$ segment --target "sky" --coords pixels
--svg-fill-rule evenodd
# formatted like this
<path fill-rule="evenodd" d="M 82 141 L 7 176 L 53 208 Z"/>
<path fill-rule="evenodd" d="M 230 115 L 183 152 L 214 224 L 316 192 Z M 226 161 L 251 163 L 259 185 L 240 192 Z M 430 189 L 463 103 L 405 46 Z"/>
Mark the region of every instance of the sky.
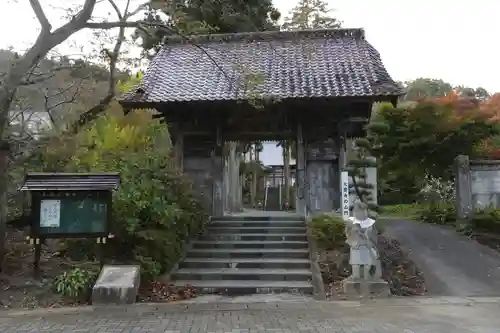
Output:
<path fill-rule="evenodd" d="M 439 78 L 456 85 L 464 85 L 474 87 L 482 86 L 491 92 L 500 92 L 500 47 L 497 42 L 500 31 L 500 1 L 488 0 L 463 1 L 441 0 L 327 0 L 334 16 L 341 20 L 345 28 L 364 28 L 367 40 L 379 51 L 385 66 L 394 79 L 403 81 L 423 77 Z M 38 26 L 27 0 L 0 0 L 0 28 L 3 33 L 0 37 L 0 48 L 13 47 L 19 50 L 25 49 L 36 37 Z M 94 46 L 88 42 L 94 37 L 88 32 L 81 32 L 59 49 L 60 53 L 77 53 L 90 51 Z M 69 3 L 81 3 L 81 0 L 39 0 L 53 22 L 58 22 L 63 12 L 57 7 Z M 272 144 L 268 144 L 261 155 L 264 164 L 282 164 L 281 151 Z M 285 16 L 295 4 L 295 0 L 274 0 L 274 4 Z M 100 3 L 99 16 L 108 17 L 109 8 Z M 23 19 L 20 19 L 18 13 L 23 13 Z"/>

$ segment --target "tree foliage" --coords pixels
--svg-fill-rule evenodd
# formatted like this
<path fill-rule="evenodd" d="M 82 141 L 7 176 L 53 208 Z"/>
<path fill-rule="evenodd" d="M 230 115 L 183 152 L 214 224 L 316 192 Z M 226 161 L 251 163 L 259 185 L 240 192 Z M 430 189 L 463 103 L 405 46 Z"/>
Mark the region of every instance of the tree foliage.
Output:
<path fill-rule="evenodd" d="M 486 100 L 480 104 L 480 111 L 484 116 L 488 117 L 490 121 L 500 127 L 500 93 L 496 93 Z M 491 159 L 500 159 L 500 135 L 494 135 L 488 138 L 487 138 L 479 145 L 478 150 L 482 158 Z"/>
<path fill-rule="evenodd" d="M 341 28 L 341 22 L 331 15 L 332 9 L 329 9 L 327 2 L 323 0 L 299 0 L 296 6 L 290 11 L 289 16 L 286 17 L 282 28 L 285 30 L 301 30 L 310 29 L 333 28 Z"/>
<path fill-rule="evenodd" d="M 190 0 L 186 1 L 182 0 L 164 1 L 159 0 L 146 14 L 145 21 L 152 24 L 149 28 L 136 29 L 135 38 L 141 38 L 143 47 L 146 51 L 158 49 L 163 38 L 178 32 L 188 35 L 193 34 L 250 32 L 278 29 L 277 21 L 280 17 L 280 13 L 273 5 L 271 0 Z M 162 27 L 154 26 L 161 23 Z M 169 30 L 164 27 L 174 28 Z"/>
<path fill-rule="evenodd" d="M 153 121 L 146 111 L 141 114 L 131 114 L 125 117 L 114 115 L 99 118 L 92 126 L 78 135 L 74 144 L 74 152 L 61 157 L 61 150 L 48 151 L 45 155 L 44 170 L 80 172 L 118 171 L 123 181 L 113 198 L 113 210 L 112 231 L 116 236 L 107 250 L 107 256 L 124 263 L 131 262 L 140 263 L 146 278 L 153 278 L 169 269 L 176 263 L 187 240 L 200 232 L 207 220 L 200 203 L 196 198 L 189 182 L 180 175 L 172 168 L 169 160 L 170 152 L 168 131 L 164 125 Z M 61 160 L 68 161 L 61 170 Z"/>
<path fill-rule="evenodd" d="M 457 155 L 464 154 L 473 157 L 478 155 L 478 146 L 488 138 L 499 134 L 499 128 L 490 121 L 488 116 L 473 107 L 476 103 L 467 98 L 463 99 L 450 93 L 446 98 L 422 101 L 406 108 L 399 107 L 395 108 L 391 105 L 384 104 L 378 109 L 374 118 L 374 124 L 370 126 L 370 130 L 374 144 L 372 152 L 377 158 L 380 166 L 379 175 L 382 181 L 381 188 L 397 190 L 396 196 L 410 198 L 420 190 L 419 183 L 427 175 L 447 180 L 454 178 L 452 168 L 454 159 Z"/>
<path fill-rule="evenodd" d="M 414 101 L 414 102 L 430 98 L 437 98 L 446 97 L 451 92 L 461 97 L 465 97 L 474 98 L 478 100 L 486 100 L 489 96 L 488 91 L 482 87 L 474 88 L 463 86 L 455 86 L 441 79 L 425 78 L 416 78 L 418 79 L 403 82 L 402 85 L 406 88 L 407 92 L 402 98 L 403 101 Z"/>
<path fill-rule="evenodd" d="M 190 182 L 177 172 L 171 160 L 171 151 L 169 135 L 167 127 L 152 119 L 151 112 L 144 110 L 123 116 L 120 106 L 115 101 L 105 114 L 92 123 L 93 124 L 73 137 L 55 138 L 38 154 L 36 159 L 28 166 L 30 170 L 52 172 L 103 172 L 108 171 L 119 172 L 122 182 L 113 197 L 113 216 L 111 228 L 116 237 L 111 240 L 105 252 L 109 259 L 124 263 L 140 263 L 145 279 L 151 279 L 168 270 L 177 262 L 187 240 L 202 231 L 207 218 Z M 87 241 L 67 242 L 66 253 L 70 256 L 79 257 L 83 254 L 89 257 L 95 255 L 95 242 Z M 125 90 L 130 84 L 124 81 L 120 86 Z M 131 80 L 140 80 L 140 75 Z"/>

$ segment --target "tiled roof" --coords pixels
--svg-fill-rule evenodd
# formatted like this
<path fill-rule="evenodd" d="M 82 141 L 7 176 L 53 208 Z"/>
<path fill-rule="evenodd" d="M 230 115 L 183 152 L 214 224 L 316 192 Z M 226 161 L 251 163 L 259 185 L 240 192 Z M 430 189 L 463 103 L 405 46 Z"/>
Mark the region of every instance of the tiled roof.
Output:
<path fill-rule="evenodd" d="M 28 173 L 25 177 L 25 181 L 19 190 L 22 191 L 59 191 L 70 190 L 74 191 L 79 190 L 85 191 L 94 190 L 116 190 L 120 183 L 120 177 L 118 173 Z"/>
<path fill-rule="evenodd" d="M 363 29 L 326 29 L 285 32 L 266 32 L 199 36 L 186 38 L 178 37 L 166 40 L 164 45 L 152 61 L 144 77 L 142 84 L 124 96 L 120 103 L 131 105 L 145 103 L 194 101 L 237 100 L 259 98 L 362 97 L 391 97 L 403 95 L 402 87 L 393 81 L 383 65 L 379 54 L 375 48 L 365 40 Z"/>

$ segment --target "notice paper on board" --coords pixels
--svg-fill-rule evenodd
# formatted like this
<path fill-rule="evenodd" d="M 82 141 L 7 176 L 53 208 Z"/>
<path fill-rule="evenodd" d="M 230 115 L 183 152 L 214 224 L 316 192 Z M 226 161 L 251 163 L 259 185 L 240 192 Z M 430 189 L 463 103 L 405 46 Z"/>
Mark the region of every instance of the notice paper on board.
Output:
<path fill-rule="evenodd" d="M 61 200 L 41 200 L 40 209 L 40 227 L 45 228 L 56 228 L 60 227 Z"/>

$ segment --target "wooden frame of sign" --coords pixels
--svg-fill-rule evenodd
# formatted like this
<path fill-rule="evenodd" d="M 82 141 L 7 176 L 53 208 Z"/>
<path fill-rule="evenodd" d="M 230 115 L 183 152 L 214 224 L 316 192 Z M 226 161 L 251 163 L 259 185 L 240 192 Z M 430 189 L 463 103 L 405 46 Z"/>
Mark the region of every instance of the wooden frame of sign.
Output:
<path fill-rule="evenodd" d="M 104 247 L 108 239 L 113 237 L 109 229 L 110 222 L 112 218 L 112 191 L 118 187 L 120 180 L 119 175 L 115 173 L 84 174 L 62 173 L 31 173 L 26 175 L 24 185 L 19 189 L 31 193 L 30 235 L 27 240 L 35 247 L 33 268 L 35 277 L 40 277 L 40 263 L 41 247 L 47 239 L 73 238 L 88 239 L 95 238 L 98 245 L 98 258 L 101 264 L 104 265 Z"/>

